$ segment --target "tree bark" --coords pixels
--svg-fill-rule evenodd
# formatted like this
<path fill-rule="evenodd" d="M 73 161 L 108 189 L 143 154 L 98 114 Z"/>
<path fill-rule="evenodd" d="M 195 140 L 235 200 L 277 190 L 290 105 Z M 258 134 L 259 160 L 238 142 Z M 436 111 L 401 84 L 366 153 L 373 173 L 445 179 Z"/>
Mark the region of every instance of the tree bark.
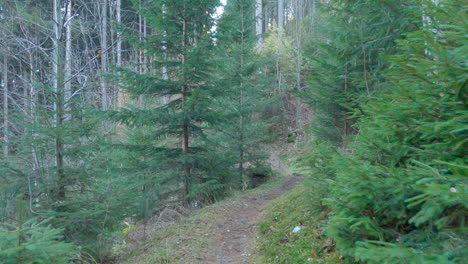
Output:
<path fill-rule="evenodd" d="M 100 78 L 101 86 L 101 102 L 102 110 L 108 110 L 108 100 L 107 87 L 107 83 L 103 74 L 107 73 L 107 56 L 108 58 L 107 49 L 108 49 L 107 42 L 107 13 L 108 5 L 107 0 L 102 0 L 101 5 L 101 62 L 101 74 Z"/>
<path fill-rule="evenodd" d="M 117 33 L 117 65 L 118 67 L 122 66 L 122 38 L 120 30 Z M 116 0 L 116 20 L 118 25 L 120 25 L 122 23 L 121 16 L 121 0 Z"/>
<path fill-rule="evenodd" d="M 186 198 L 190 191 L 190 165 L 187 160 L 187 156 L 189 152 L 189 134 L 188 127 L 189 125 L 187 120 L 184 116 L 182 127 L 182 152 L 184 160 L 184 191 Z M 185 48 L 187 47 L 188 43 L 187 44 L 188 39 L 187 32 L 187 21 L 188 20 L 184 19 L 183 24 L 183 37 L 182 48 L 183 46 L 182 64 L 187 64 L 187 56 Z M 183 111 L 185 111 L 187 96 L 187 85 L 182 85 L 182 93 Z"/>
<path fill-rule="evenodd" d="M 167 32 L 164 32 L 163 35 L 164 40 L 163 47 L 162 47 L 165 52 L 164 53 L 164 60 L 167 60 L 167 46 L 165 45 L 167 42 L 166 40 L 167 36 Z M 164 80 L 168 80 L 169 79 L 167 67 L 164 65 L 162 68 L 162 76 Z M 163 95 L 162 98 L 162 103 L 163 105 L 167 105 L 170 101 L 170 96 L 168 95 Z M 166 9 L 164 5 L 163 4 L 162 11 L 164 17 L 166 13 Z"/>
<path fill-rule="evenodd" d="M 296 88 L 298 91 L 302 89 L 301 84 L 302 86 L 302 71 L 303 59 L 301 49 L 302 51 L 302 44 L 304 31 L 304 27 L 302 23 L 302 19 L 304 18 L 305 14 L 304 0 L 295 0 L 295 12 L 296 16 L 295 23 L 295 43 L 297 52 L 296 53 L 295 63 L 296 65 Z M 300 99 L 296 97 L 295 100 L 295 120 L 294 124 L 296 130 L 300 128 L 301 124 L 302 112 L 302 105 Z"/>
<path fill-rule="evenodd" d="M 3 118 L 3 142 L 4 140 L 3 151 L 4 157 L 7 157 L 9 154 L 9 126 L 8 128 L 9 120 L 8 98 L 9 94 L 8 87 L 8 56 L 5 52 L 5 54 L 3 58 L 3 76 L 2 80 L 3 94 L 3 113 L 4 117 Z"/>
<path fill-rule="evenodd" d="M 262 45 L 263 41 L 263 12 L 262 8 L 263 8 L 262 4 L 262 0 L 256 0 L 255 17 L 256 15 L 256 33 L 258 40 L 258 44 L 261 45 Z"/>
<path fill-rule="evenodd" d="M 118 30 L 117 33 L 117 48 L 116 46 L 117 52 L 117 67 L 121 67 L 122 65 L 122 36 L 120 30 Z M 121 0 L 116 0 L 116 19 L 117 25 L 121 25 L 122 22 L 121 17 Z M 124 100 L 125 96 L 124 95 L 124 91 L 120 90 L 120 88 L 118 88 L 118 92 L 117 99 L 118 100 L 117 104 L 120 108 L 124 106 Z"/>
<path fill-rule="evenodd" d="M 278 20 L 277 18 L 278 24 L 278 28 L 281 32 L 284 28 L 284 0 L 278 0 L 278 15 L 277 13 Z"/>
<path fill-rule="evenodd" d="M 71 98 L 72 90 L 71 86 L 72 68 L 71 62 L 72 54 L 72 26 L 71 28 L 72 20 L 72 0 L 68 0 L 66 11 L 66 37 L 65 60 L 65 82 L 64 87 L 65 99 L 66 101 L 70 99 Z M 69 111 L 68 106 L 65 106 L 65 109 Z"/>
<path fill-rule="evenodd" d="M 242 189 L 245 190 L 247 189 L 247 182 L 245 178 L 244 172 L 245 152 L 245 145 L 244 138 L 245 134 L 244 127 L 244 77 L 243 73 L 244 67 L 244 58 L 245 54 L 244 53 L 246 49 L 245 44 L 245 40 L 244 9 L 244 5 L 241 5 L 241 42 L 242 48 L 241 46 L 242 53 L 240 59 L 240 89 L 239 106 L 240 110 L 239 125 L 239 137 L 240 141 L 239 148 L 239 168 L 240 178 L 242 182 Z"/>
<path fill-rule="evenodd" d="M 64 169 L 64 158 L 63 154 L 64 150 L 63 132 L 64 108 L 64 74 L 63 49 L 63 45 L 61 42 L 63 23 L 60 13 L 60 0 L 54 0 L 53 3 L 54 27 L 54 34 L 53 43 L 54 47 L 53 58 L 54 78 L 55 106 L 55 123 L 56 127 L 55 148 L 55 155 L 57 178 L 57 200 L 65 200 L 65 189 L 66 181 Z"/>

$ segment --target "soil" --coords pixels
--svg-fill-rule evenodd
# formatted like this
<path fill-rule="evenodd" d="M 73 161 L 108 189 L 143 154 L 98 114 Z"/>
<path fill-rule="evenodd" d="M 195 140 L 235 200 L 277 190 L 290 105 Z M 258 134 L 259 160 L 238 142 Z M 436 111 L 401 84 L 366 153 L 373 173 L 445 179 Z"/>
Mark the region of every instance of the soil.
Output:
<path fill-rule="evenodd" d="M 213 225 L 216 230 L 217 235 L 208 242 L 208 247 L 210 252 L 209 256 L 197 260 L 197 263 L 220 264 L 244 264 L 249 263 L 250 252 L 253 247 L 253 244 L 257 235 L 258 224 L 261 219 L 263 212 L 272 201 L 286 193 L 297 185 L 301 181 L 301 177 L 290 172 L 282 163 L 278 155 L 273 154 L 269 161 L 276 170 L 286 175 L 290 175 L 283 185 L 275 189 L 259 194 L 244 197 L 239 201 L 223 208 L 219 218 L 217 218 Z"/>

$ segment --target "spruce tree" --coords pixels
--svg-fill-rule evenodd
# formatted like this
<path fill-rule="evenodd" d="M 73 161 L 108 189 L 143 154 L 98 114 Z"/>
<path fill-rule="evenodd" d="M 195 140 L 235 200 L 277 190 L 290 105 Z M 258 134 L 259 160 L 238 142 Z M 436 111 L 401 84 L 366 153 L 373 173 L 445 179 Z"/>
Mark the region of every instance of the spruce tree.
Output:
<path fill-rule="evenodd" d="M 383 56 L 396 53 L 396 40 L 401 39 L 405 33 L 416 30 L 420 25 L 415 22 L 414 10 L 417 10 L 416 1 L 398 0 L 399 1 L 338 0 L 321 4 L 320 11 L 321 15 L 319 30 L 311 38 L 306 51 L 311 63 L 309 78 L 310 89 L 305 91 L 302 95 L 303 100 L 311 105 L 315 113 L 315 120 L 313 124 L 314 134 L 318 139 L 331 141 L 335 143 L 341 143 L 344 136 L 354 134 L 358 131 L 352 126 L 356 119 L 352 117 L 353 109 L 358 109 L 361 104 L 373 99 L 375 93 L 386 89 L 387 83 L 381 74 L 389 65 Z"/>
<path fill-rule="evenodd" d="M 228 2 L 223 15 L 218 24 L 217 32 L 217 41 L 220 52 L 218 68 L 222 93 L 216 99 L 215 104 L 224 122 L 217 124 L 216 129 L 219 133 L 217 137 L 223 147 L 230 151 L 233 158 L 234 165 L 238 170 L 239 177 L 235 177 L 244 189 L 249 186 L 249 177 L 257 170 L 264 170 L 266 166 L 262 162 L 266 156 L 260 151 L 259 146 L 267 137 L 268 121 L 261 119 L 261 114 L 269 101 L 265 86 L 267 79 L 260 71 L 264 60 L 257 51 L 256 45 L 257 41 L 255 30 L 255 2 L 246 0 L 234 0 Z"/>
<path fill-rule="evenodd" d="M 102 248 L 96 246 L 105 239 L 105 234 L 119 223 L 112 221 L 122 219 L 122 214 L 115 214 L 110 217 L 109 212 L 116 207 L 127 204 L 103 197 L 114 197 L 117 187 L 108 188 L 107 157 L 99 154 L 105 141 L 95 109 L 89 99 L 90 86 L 78 86 L 76 79 L 66 79 L 65 74 L 65 38 L 61 29 L 57 29 L 58 35 L 51 35 L 56 24 L 65 24 L 63 13 L 59 14 L 59 21 L 48 23 L 51 14 L 45 14 L 44 10 L 51 11 L 52 1 L 16 2 L 2 6 L 11 16 L 23 18 L 14 27 L 14 34 L 31 40 L 31 44 L 41 43 L 43 49 L 49 49 L 54 56 L 30 51 L 30 65 L 24 59 L 25 47 L 13 40 L 11 47 L 18 55 L 17 59 L 11 61 L 13 70 L 26 69 L 17 72 L 25 75 L 17 80 L 15 103 L 10 105 L 12 115 L 10 121 L 15 131 L 10 140 L 11 146 L 9 157 L 0 157 L 0 191 L 6 195 L 1 198 L 2 218 L 6 223 L 37 218 L 36 224 L 31 227 L 34 232 L 38 231 L 35 236 L 47 236 L 46 232 L 50 232 L 51 245 L 56 239 L 59 246 L 58 234 L 62 232 L 66 241 L 82 245 L 83 250 L 96 256 Z M 39 228 L 44 218 L 50 218 L 51 228 Z M 15 201 L 19 195 L 24 201 L 24 207 L 29 210 L 21 210 Z M 32 239 L 28 245 L 26 251 L 42 241 Z M 11 244 L 6 242 L 1 249 L 8 251 Z M 55 11 L 60 13 L 60 4 L 58 0 Z M 55 65 L 54 69 L 45 65 Z M 39 45 L 31 50 L 40 49 Z M 56 262 L 51 260 L 42 263 Z M 33 66 L 33 61 L 39 64 Z M 68 84 L 72 90 L 67 90 Z"/>
<path fill-rule="evenodd" d="M 393 84 L 388 92 L 382 94 L 375 101 L 363 104 L 358 125 L 360 132 L 352 146 L 353 152 L 336 156 L 330 166 L 337 176 L 332 181 L 331 197 L 327 202 L 334 212 L 327 233 L 336 240 L 338 249 L 345 254 L 366 263 L 464 263 L 467 255 L 466 215 L 468 211 L 467 184 L 467 151 L 466 122 L 468 118 L 466 90 L 467 71 L 466 66 L 467 55 L 465 41 L 466 24 L 464 20 L 466 11 L 460 1 L 446 0 L 436 6 L 429 1 L 420 6 L 420 18 L 427 17 L 431 21 L 399 42 L 400 55 L 388 56 L 393 66 L 385 73 Z"/>
<path fill-rule="evenodd" d="M 135 154 L 147 158 L 144 162 L 151 163 L 153 177 L 158 174 L 167 175 L 165 183 L 180 187 L 181 194 L 175 195 L 187 199 L 195 199 L 209 177 L 202 161 L 205 150 L 200 144 L 205 132 L 206 125 L 215 121 L 217 117 L 210 107 L 211 96 L 214 88 L 211 73 L 211 57 L 213 53 L 213 38 L 211 30 L 213 26 L 213 13 L 219 1 L 212 0 L 168 0 L 143 1 L 137 8 L 145 18 L 153 33 L 142 43 L 146 57 L 151 58 L 150 72 L 146 73 L 138 73 L 128 69 L 120 71 L 117 77 L 125 90 L 134 97 L 143 97 L 146 107 L 129 107 L 114 113 L 113 117 L 130 128 L 146 128 L 149 133 L 145 133 L 145 141 L 134 146 Z M 161 97 L 168 98 L 168 102 L 157 104 Z"/>
<path fill-rule="evenodd" d="M 74 245 L 63 241 L 63 230 L 54 228 L 46 221 L 39 221 L 36 219 L 32 219 L 20 224 L 17 226 L 5 224 L 0 225 L 0 255 L 1 263 L 7 264 L 28 263 L 53 263 L 62 264 L 69 263 L 71 256 L 75 253 L 75 249 Z"/>

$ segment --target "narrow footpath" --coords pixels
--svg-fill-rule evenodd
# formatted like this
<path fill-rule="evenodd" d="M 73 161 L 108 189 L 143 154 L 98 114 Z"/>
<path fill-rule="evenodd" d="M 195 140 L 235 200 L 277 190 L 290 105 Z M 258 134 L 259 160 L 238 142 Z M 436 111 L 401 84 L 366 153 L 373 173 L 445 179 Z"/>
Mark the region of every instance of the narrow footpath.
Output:
<path fill-rule="evenodd" d="M 283 164 L 280 158 L 282 151 L 270 150 L 271 155 L 269 162 L 277 173 L 282 175 L 282 180 L 269 186 L 263 186 L 204 208 L 201 213 L 173 225 L 150 236 L 151 238 L 133 250 L 128 252 L 131 256 L 121 260 L 117 263 L 135 264 L 158 263 L 201 264 L 255 264 L 250 261 L 250 255 L 255 245 L 255 240 L 258 235 L 258 226 L 267 207 L 275 200 L 294 188 L 303 178 L 294 174 Z M 150 229 L 150 225 L 146 228 Z"/>
<path fill-rule="evenodd" d="M 286 166 L 282 164 L 280 157 L 274 152 L 269 160 L 273 168 L 280 173 L 289 176 L 285 182 L 280 186 L 274 189 L 262 193 L 244 197 L 237 203 L 224 208 L 220 217 L 216 219 L 214 226 L 217 231 L 217 235 L 208 242 L 211 254 L 204 259 L 200 259 L 198 263 L 223 264 L 247 264 L 258 231 L 258 223 L 260 222 L 262 214 L 266 207 L 275 199 L 280 197 L 296 186 L 300 182 L 301 177 L 293 175 Z"/>

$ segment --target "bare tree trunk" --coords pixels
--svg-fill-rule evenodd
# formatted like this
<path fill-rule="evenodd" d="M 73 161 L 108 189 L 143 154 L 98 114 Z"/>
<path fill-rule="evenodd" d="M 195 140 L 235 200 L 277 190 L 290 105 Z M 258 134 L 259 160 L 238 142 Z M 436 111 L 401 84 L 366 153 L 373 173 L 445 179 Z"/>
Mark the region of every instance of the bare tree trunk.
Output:
<path fill-rule="evenodd" d="M 114 20 L 112 19 L 117 16 L 114 15 L 114 14 L 116 10 L 116 0 L 110 0 L 108 11 L 108 16 L 111 22 L 111 26 L 109 28 L 110 42 L 112 47 L 112 51 L 110 55 L 109 62 L 110 65 L 115 65 L 116 63 L 116 47 L 114 44 L 116 43 L 115 38 L 115 28 L 112 24 Z M 114 90 L 113 93 L 111 94 L 114 94 Z"/>
<path fill-rule="evenodd" d="M 139 0 L 139 4 L 138 21 L 138 29 L 139 43 L 142 43 L 143 39 L 143 17 L 141 14 L 141 10 L 142 2 L 143 1 Z M 143 73 L 144 72 L 144 68 L 143 61 L 144 63 L 143 54 L 143 49 L 139 48 L 137 52 L 138 53 L 137 58 L 138 71 L 139 73 Z M 139 95 L 138 101 L 139 107 L 143 107 L 143 95 Z"/>
<path fill-rule="evenodd" d="M 295 21 L 295 43 L 297 52 L 296 53 L 296 88 L 298 91 L 301 90 L 302 80 L 302 67 L 303 61 L 302 52 L 302 44 L 304 31 L 304 27 L 302 23 L 302 20 L 305 15 L 304 7 L 305 5 L 304 0 L 296 0 L 295 6 L 296 10 L 297 19 Z M 301 124 L 302 114 L 302 104 L 299 98 L 295 97 L 295 115 L 294 120 L 296 130 L 300 130 Z"/>
<path fill-rule="evenodd" d="M 117 34 L 117 66 L 120 67 L 122 66 L 122 37 L 120 31 L 118 31 Z M 116 0 L 116 20 L 118 25 L 120 25 L 122 21 L 121 18 L 121 0 Z"/>
<path fill-rule="evenodd" d="M 256 33 L 258 40 L 258 44 L 261 45 L 262 45 L 263 41 L 263 19 L 262 4 L 262 0 L 256 0 L 256 7 L 255 11 L 256 21 Z"/>
<path fill-rule="evenodd" d="M 167 68 L 168 67 L 164 66 L 162 68 L 162 76 L 164 80 L 168 80 L 169 78 Z M 170 96 L 168 95 L 163 95 L 162 98 L 162 103 L 163 105 L 167 105 L 170 101 Z"/>
<path fill-rule="evenodd" d="M 143 19 L 141 14 L 141 10 L 139 10 L 138 15 L 138 30 L 139 42 L 141 43 L 143 40 L 142 36 L 143 28 Z M 139 73 L 142 73 L 143 71 L 143 51 L 142 49 L 138 49 L 138 63 Z M 139 2 L 141 9 L 141 0 Z"/>
<path fill-rule="evenodd" d="M 143 66 L 143 71 L 144 73 L 148 73 L 149 68 L 148 67 L 148 57 L 146 55 L 146 50 L 144 49 L 142 50 Z M 147 40 L 148 32 L 147 22 L 146 18 L 143 18 L 143 39 Z"/>
<path fill-rule="evenodd" d="M 101 98 L 102 110 L 108 110 L 108 103 L 107 84 L 104 75 L 107 71 L 107 59 L 108 55 L 107 50 L 108 49 L 107 42 L 107 13 L 108 5 L 107 0 L 102 0 L 101 11 L 101 68 L 101 75 L 100 79 L 101 85 Z"/>
<path fill-rule="evenodd" d="M 66 11 L 66 37 L 65 60 L 65 82 L 64 86 L 65 100 L 69 100 L 71 98 L 72 90 L 71 85 L 72 67 L 71 63 L 72 53 L 72 26 L 71 28 L 72 20 L 72 0 L 68 0 Z M 67 106 L 65 106 L 65 110 L 69 110 Z"/>
<path fill-rule="evenodd" d="M 9 131 L 8 122 L 9 124 L 9 119 L 8 98 L 9 94 L 8 87 L 8 55 L 5 53 L 3 60 L 3 77 L 2 79 L 3 95 L 3 139 L 4 143 L 3 148 L 3 153 L 6 158 L 9 154 L 9 136 L 8 138 Z"/>
<path fill-rule="evenodd" d="M 34 117 L 33 113 L 35 113 L 35 108 L 34 108 L 37 102 L 36 101 L 35 81 L 35 68 L 33 56 L 33 51 L 30 51 L 29 54 L 30 74 L 30 83 L 29 88 L 30 88 L 28 96 L 29 100 L 29 112 L 31 115 L 31 120 L 34 120 L 35 117 Z"/>
<path fill-rule="evenodd" d="M 280 31 L 281 32 L 283 30 L 284 26 L 284 0 L 278 0 L 278 15 L 277 13 L 278 19 L 278 28 Z"/>
<path fill-rule="evenodd" d="M 345 94 L 347 94 L 348 88 L 348 66 L 349 65 L 345 64 L 344 82 L 344 88 Z M 346 117 L 344 120 L 344 134 L 347 135 L 348 135 L 348 120 Z"/>
<path fill-rule="evenodd" d="M 65 200 L 65 187 L 66 183 L 64 167 L 64 158 L 63 154 L 64 150 L 63 134 L 64 106 L 64 73 L 63 50 L 61 38 L 63 23 L 60 14 L 60 0 L 54 0 L 53 3 L 54 25 L 54 36 L 53 40 L 54 50 L 53 54 L 54 72 L 54 80 L 55 104 L 56 118 L 55 122 L 56 128 L 55 149 L 56 151 L 55 156 L 58 182 L 57 199 L 61 200 Z"/>
<path fill-rule="evenodd" d="M 36 118 L 37 118 L 35 114 L 36 112 L 37 99 L 35 87 L 35 70 L 36 70 L 34 62 L 34 51 L 30 51 L 29 53 L 30 75 L 30 79 L 29 102 L 29 110 L 31 126 L 32 128 L 36 122 Z M 37 184 L 37 177 L 36 173 L 40 167 L 38 159 L 38 157 L 34 144 L 34 139 L 31 143 L 31 147 L 32 163 L 33 172 L 35 172 L 35 184 Z"/>
<path fill-rule="evenodd" d="M 162 68 L 162 76 L 164 80 L 168 80 L 169 78 L 167 67 L 164 65 Z M 168 95 L 163 95 L 162 99 L 162 103 L 163 105 L 167 105 L 168 104 L 170 100 L 170 96 Z M 167 54 L 166 49 L 167 51 L 167 46 L 165 45 L 166 41 L 164 41 L 163 47 L 162 47 L 165 52 L 164 53 L 164 60 L 167 60 Z M 163 6 L 163 16 L 165 15 L 166 11 L 165 6 Z M 167 38 L 167 34 L 165 31 L 164 34 L 163 38 Z"/>
<path fill-rule="evenodd" d="M 424 26 L 427 26 L 431 24 L 431 18 L 424 13 L 426 12 L 423 12 L 422 21 Z M 433 2 L 437 7 L 439 3 L 439 0 L 432 0 L 432 4 Z M 425 52 L 426 55 L 431 55 L 431 53 L 426 47 Z M 433 28 L 434 33 L 438 34 L 437 33 L 437 30 L 434 30 Z M 427 9 L 427 6 L 426 7 Z"/>
<path fill-rule="evenodd" d="M 53 48 L 54 46 L 53 53 L 53 78 L 53 86 L 55 93 L 56 91 L 57 93 L 59 84 L 58 85 L 58 80 L 59 62 L 58 64 L 59 58 L 59 53 L 58 49 L 60 36 L 61 27 L 60 29 L 59 23 L 61 23 L 60 18 L 60 0 L 53 0 L 53 7 L 54 25 L 54 29 Z M 57 103 L 56 102 L 54 108 L 55 111 L 57 107 Z"/>
<path fill-rule="evenodd" d="M 244 170 L 245 156 L 245 147 L 244 138 L 245 134 L 244 119 L 244 78 L 243 74 L 244 66 L 244 59 L 245 53 L 244 55 L 245 47 L 245 37 L 244 35 L 245 31 L 244 18 L 245 20 L 244 13 L 244 5 L 241 5 L 241 42 L 242 48 L 241 46 L 242 53 L 240 59 L 240 94 L 239 101 L 241 112 L 240 110 L 239 127 L 240 140 L 239 149 L 239 168 L 240 178 L 242 182 L 242 190 L 246 190 L 248 186 L 246 185 L 248 184 L 246 179 Z"/>
<path fill-rule="evenodd" d="M 117 33 L 117 67 L 121 67 L 122 65 L 122 36 L 120 30 L 118 30 Z M 121 0 L 116 0 L 116 21 L 119 26 L 122 22 L 121 17 Z M 119 87 L 118 91 L 117 100 L 118 100 L 117 104 L 120 108 L 124 106 L 125 100 L 125 94 Z"/>

